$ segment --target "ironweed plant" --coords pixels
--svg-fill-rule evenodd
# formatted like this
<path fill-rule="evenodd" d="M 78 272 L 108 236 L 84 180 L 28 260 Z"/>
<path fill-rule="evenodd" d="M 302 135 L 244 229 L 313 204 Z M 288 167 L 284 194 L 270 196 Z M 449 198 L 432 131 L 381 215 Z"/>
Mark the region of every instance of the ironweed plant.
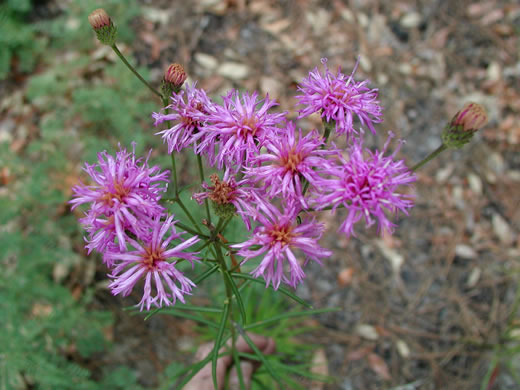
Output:
<path fill-rule="evenodd" d="M 189 295 L 212 274 L 220 273 L 225 290 L 217 322 L 212 324 L 217 331 L 212 349 L 202 360 L 182 372 L 176 386 L 181 389 L 210 360 L 213 388 L 223 388 L 222 379 L 217 375 L 219 356 L 231 356 L 236 364 L 244 355 L 236 346 L 244 340 L 272 377 L 281 385 L 284 381 L 279 367 L 263 354 L 248 331 L 270 319 L 252 321 L 246 310 L 244 281 L 259 283 L 308 306 L 289 289 L 305 281 L 305 265 L 312 261 L 325 265 L 333 253 L 319 243 L 326 227 L 316 219 L 316 214 L 344 208 L 347 212 L 337 232 L 352 237 L 361 226 L 376 226 L 379 232 L 390 234 L 396 226 L 393 220 L 400 215 L 406 215 L 415 203 L 410 188 L 417 179 L 414 172 L 445 149 L 462 147 L 487 120 L 485 110 L 474 102 L 464 106 L 447 125 L 441 137 L 442 145 L 429 156 L 411 168 L 397 156 L 402 139 L 392 153 L 388 151 L 395 135 L 390 132 L 382 150 L 369 150 L 362 141 L 366 130 L 376 134 L 375 124 L 382 122 L 382 108 L 378 100 L 378 90 L 369 86 L 369 80 L 355 80 L 356 65 L 350 74 L 329 70 L 326 58 L 298 86 L 298 120 L 318 112 L 324 127 L 305 133 L 290 120 L 287 112 L 274 112 L 277 102 L 268 96 L 231 90 L 217 104 L 195 83 L 185 84 L 187 76 L 181 64 L 173 64 L 166 70 L 161 90 L 155 89 L 132 67 L 117 48 L 117 32 L 113 21 L 102 8 L 90 13 L 89 21 L 101 42 L 111 47 L 124 63 L 164 105 L 151 115 L 171 157 L 169 170 L 149 163 L 150 153 L 137 157 L 134 143 L 130 151 L 122 145 L 116 155 L 101 151 L 94 164 L 85 164 L 84 169 L 92 183 L 73 186 L 72 208 L 89 205 L 79 223 L 85 228 L 86 250 L 99 252 L 109 270 L 111 294 L 126 296 L 137 289 L 143 294 L 137 309 L 155 313 L 162 308 L 186 303 Z M 204 207 L 204 219 L 194 216 L 179 184 L 177 158 L 183 152 L 195 154 L 199 173 L 199 189 L 190 199 Z M 225 232 L 232 219 L 237 219 L 248 233 L 247 239 L 237 242 Z M 197 276 L 191 280 L 181 269 L 187 261 Z M 346 138 L 347 148 L 339 149 L 332 140 Z M 245 388 L 244 374 L 237 368 L 240 387 Z M 330 311 L 330 309 L 304 311 L 308 315 Z M 195 306 L 184 306 L 194 312 L 206 310 Z M 180 208 L 183 213 L 172 214 L 173 206 Z M 290 312 L 276 319 L 290 319 Z"/>

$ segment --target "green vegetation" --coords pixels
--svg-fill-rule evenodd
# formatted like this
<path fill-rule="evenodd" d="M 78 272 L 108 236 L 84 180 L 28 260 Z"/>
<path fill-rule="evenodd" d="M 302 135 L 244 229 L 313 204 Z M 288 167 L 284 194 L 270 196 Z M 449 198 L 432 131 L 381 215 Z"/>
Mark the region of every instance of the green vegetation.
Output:
<path fill-rule="evenodd" d="M 70 198 L 70 188 L 79 178 L 78 166 L 83 161 L 93 161 L 97 152 L 104 149 L 113 150 L 118 142 L 129 146 L 132 140 L 139 141 L 138 149 L 143 151 L 149 138 L 142 128 L 154 107 L 146 92 L 119 65 L 104 58 L 96 61 L 91 54 L 97 48 L 85 16 L 102 2 L 74 0 L 66 10 L 61 10 L 52 19 L 38 20 L 36 9 L 29 0 L 16 0 L 0 5 L 0 79 L 4 79 L 15 73 L 28 72 L 38 67 L 38 73 L 28 77 L 23 89 L 24 98 L 5 100 L 2 107 L 16 124 L 11 132 L 6 132 L 0 143 L 0 264 L 2 268 L 0 275 L 0 389 L 36 388 L 41 389 L 138 389 L 135 375 L 127 367 L 119 367 L 95 379 L 86 367 L 88 362 L 97 360 L 110 345 L 104 334 L 113 322 L 111 313 L 90 309 L 94 292 L 92 281 L 96 257 L 85 257 L 82 248 L 82 234 L 75 215 L 71 213 L 67 203 Z M 131 20 L 139 11 L 136 1 L 126 2 L 124 6 L 115 1 L 103 1 L 103 5 L 124 22 Z M 119 33 L 124 42 L 132 38 L 131 30 L 122 26 Z M 98 75 L 89 74 L 91 64 L 98 65 Z M 73 271 L 82 276 L 78 281 L 71 278 Z"/>

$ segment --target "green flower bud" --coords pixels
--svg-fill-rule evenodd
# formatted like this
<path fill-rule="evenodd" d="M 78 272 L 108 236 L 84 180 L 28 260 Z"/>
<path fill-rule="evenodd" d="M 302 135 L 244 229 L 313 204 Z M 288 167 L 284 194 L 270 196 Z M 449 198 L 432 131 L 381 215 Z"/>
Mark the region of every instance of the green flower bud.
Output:
<path fill-rule="evenodd" d="M 180 90 L 187 77 L 187 75 L 183 67 L 180 64 L 174 63 L 167 68 L 163 80 L 162 88 L 163 96 L 168 97 L 173 93 L 178 93 Z"/>
<path fill-rule="evenodd" d="M 111 46 L 115 44 L 116 40 L 117 30 L 105 10 L 100 8 L 92 11 L 88 17 L 89 22 L 92 27 L 96 33 L 98 40 L 102 43 L 106 45 Z"/>
<path fill-rule="evenodd" d="M 476 103 L 466 103 L 462 109 L 455 115 L 451 121 L 445 128 L 441 136 L 443 143 L 450 148 L 460 148 L 471 140 L 474 134 L 488 122 L 487 114 L 484 108 L 480 105 Z"/>

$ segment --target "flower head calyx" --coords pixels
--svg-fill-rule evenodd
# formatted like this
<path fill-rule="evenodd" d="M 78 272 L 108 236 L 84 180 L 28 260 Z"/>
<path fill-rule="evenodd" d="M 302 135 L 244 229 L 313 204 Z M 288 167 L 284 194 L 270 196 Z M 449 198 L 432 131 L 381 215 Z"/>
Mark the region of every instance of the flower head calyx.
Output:
<path fill-rule="evenodd" d="M 441 136 L 443 143 L 447 146 L 453 148 L 459 148 L 469 142 L 475 133 L 487 123 L 488 119 L 485 109 L 479 104 L 470 102 L 465 104 L 461 110 L 457 112 L 451 121 L 444 130 Z"/>
<path fill-rule="evenodd" d="M 164 75 L 162 88 L 163 96 L 171 96 L 172 92 L 177 93 L 179 92 L 183 84 L 187 78 L 187 74 L 181 64 L 176 63 L 172 63 L 167 68 Z"/>
<path fill-rule="evenodd" d="M 100 8 L 91 12 L 88 17 L 89 22 L 92 27 L 96 33 L 98 40 L 102 43 L 106 45 L 111 46 L 115 44 L 116 40 L 117 30 L 111 19 L 105 10 Z"/>

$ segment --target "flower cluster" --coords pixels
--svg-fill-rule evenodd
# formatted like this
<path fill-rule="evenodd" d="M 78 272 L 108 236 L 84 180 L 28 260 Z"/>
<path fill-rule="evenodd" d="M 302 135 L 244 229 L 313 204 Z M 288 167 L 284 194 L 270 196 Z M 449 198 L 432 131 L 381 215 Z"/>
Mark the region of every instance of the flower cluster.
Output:
<path fill-rule="evenodd" d="M 149 310 L 151 303 L 157 306 L 174 303 L 176 299 L 183 300 L 182 295 L 190 292 L 193 283 L 175 268 L 175 262 L 166 261 L 174 257 L 191 261 L 195 259 L 194 254 L 181 252 L 196 243 L 199 239 L 195 236 L 185 241 L 180 240 L 181 234 L 175 232 L 173 216 L 166 217 L 166 211 L 160 203 L 161 195 L 166 189 L 161 183 L 168 182 L 169 171 L 160 172 L 159 166 L 148 167 L 148 159 L 136 159 L 135 152 L 130 153 L 121 147 L 115 157 L 106 152 L 98 153 L 98 162 L 92 165 L 86 164 L 84 169 L 95 184 L 87 185 L 81 183 L 73 187 L 74 197 L 70 202 L 73 209 L 83 204 L 89 204 L 89 209 L 80 221 L 87 232 L 86 240 L 89 253 L 93 250 L 100 252 L 106 265 L 112 269 L 111 277 L 115 279 L 110 286 L 114 295 L 121 294 L 128 295 L 139 279 L 145 278 L 143 298 L 140 305 L 142 311 L 144 304 Z M 182 242 L 171 248 L 167 248 L 174 239 Z M 161 277 L 170 289 L 170 294 L 164 290 Z M 151 286 L 153 276 L 156 294 L 154 297 Z M 172 233 L 164 240 L 163 238 L 170 229 Z M 128 246 L 132 246 L 136 251 L 128 251 Z"/>
<path fill-rule="evenodd" d="M 278 103 L 266 96 L 262 100 L 256 92 L 249 94 L 232 90 L 222 98 L 221 105 L 210 101 L 205 93 L 192 86 L 172 95 L 170 105 L 166 108 L 170 113 L 153 114 L 156 125 L 172 120 L 171 128 L 158 132 L 167 140 L 169 153 L 191 146 L 194 153 L 204 155 L 208 164 L 225 171 L 221 179 L 216 173 L 211 176 L 211 184 L 203 184 L 203 192 L 192 195 L 197 202 L 210 201 L 216 214 L 224 219 L 239 214 L 247 229 L 252 230 L 252 220 L 258 224 L 247 241 L 234 246 L 245 261 L 263 254 L 263 260 L 253 272 L 255 276 L 263 275 L 266 281 L 277 288 L 281 282 L 294 286 L 305 276 L 293 251 L 301 252 L 305 258 L 316 260 L 328 256 L 329 252 L 318 245 L 317 241 L 323 229 L 314 219 L 307 219 L 304 224 L 300 218 L 314 210 L 345 208 L 348 214 L 339 230 L 348 236 L 354 234 L 354 225 L 363 218 L 369 227 L 376 221 L 380 231 L 392 231 L 391 216 L 401 211 L 405 213 L 413 205 L 411 196 L 405 195 L 401 189 L 414 182 L 415 177 L 402 161 L 395 158 L 399 148 L 391 155 L 385 156 L 391 136 L 381 151 L 371 151 L 364 148 L 361 138 L 363 126 L 375 134 L 374 124 L 382 122 L 382 110 L 377 99 L 377 89 L 368 88 L 368 80 L 356 81 L 354 77 L 358 62 L 349 76 L 339 70 L 335 75 L 327 68 L 327 60 L 323 59 L 324 73 L 315 68 L 299 86 L 298 104 L 302 106 L 299 119 L 319 111 L 326 126 L 335 128 L 335 136 L 347 135 L 347 157 L 316 130 L 304 133 L 288 120 L 285 112 L 273 112 Z M 283 212 L 275 204 L 281 205 Z"/>
<path fill-rule="evenodd" d="M 303 94 L 296 96 L 300 105 L 305 106 L 300 112 L 299 119 L 319 111 L 322 117 L 328 122 L 334 121 L 337 134 L 344 134 L 348 137 L 358 132 L 354 128 L 354 119 L 357 118 L 361 124 L 368 127 L 375 134 L 373 123 L 381 122 L 382 110 L 377 99 L 378 90 L 368 88 L 368 80 L 355 82 L 353 77 L 358 65 L 357 62 L 350 76 L 343 74 L 339 68 L 335 77 L 327 67 L 327 59 L 321 59 L 326 71 L 322 75 L 317 68 L 310 72 L 308 78 L 304 79 L 298 89 Z"/>
<path fill-rule="evenodd" d="M 399 150 L 399 146 L 391 156 L 384 156 L 393 135 L 391 132 L 382 151 L 376 151 L 364 150 L 360 140 L 353 143 L 350 148 L 347 160 L 340 158 L 341 164 L 335 166 L 326 173 L 334 178 L 323 179 L 320 184 L 328 190 L 324 195 L 315 200 L 318 210 L 331 206 L 333 211 L 339 206 L 344 206 L 348 211 L 348 216 L 338 230 L 348 235 L 354 235 L 354 224 L 364 218 L 367 226 L 371 226 L 376 218 L 378 230 L 382 232 L 391 232 L 394 225 L 388 218 L 387 214 L 395 214 L 400 210 L 407 215 L 407 209 L 413 206 L 412 195 L 400 193 L 397 189 L 412 184 L 416 180 L 415 176 L 406 166 L 403 160 L 395 161 L 395 155 Z"/>
<path fill-rule="evenodd" d="M 358 64 L 348 77 L 339 70 L 335 76 L 330 71 L 323 59 L 324 73 L 315 68 L 299 86 L 300 118 L 319 111 L 327 131 L 322 135 L 318 128 L 304 133 L 282 112 L 276 111 L 277 102 L 268 96 L 232 90 L 222 98 L 222 103 L 213 102 L 204 91 L 193 84 L 180 88 L 187 76 L 179 65 L 169 66 L 165 81 L 176 83 L 168 104 L 163 110 L 152 115 L 170 154 L 187 149 L 205 158 L 208 165 L 223 172 L 210 174 L 209 183 L 202 183 L 202 191 L 192 195 L 199 204 L 209 201 L 220 220 L 216 228 L 209 219 L 203 223 L 210 228 L 207 245 L 217 239 L 226 242 L 218 228 L 238 214 L 250 236 L 245 241 L 229 245 L 230 255 L 243 257 L 242 264 L 261 256 L 260 263 L 251 271 L 254 277 L 264 277 L 266 285 L 278 289 L 282 283 L 295 287 L 306 277 L 303 268 L 310 260 L 320 263 L 332 253 L 318 244 L 325 227 L 312 216 L 315 211 L 346 209 L 346 218 L 338 229 L 347 236 L 354 235 L 354 225 L 363 219 L 367 227 L 376 224 L 381 232 L 392 232 L 392 217 L 400 212 L 406 213 L 413 205 L 413 197 L 403 190 L 415 181 L 415 176 L 397 156 L 399 146 L 389 155 L 390 135 L 381 151 L 371 151 L 363 145 L 364 127 L 375 134 L 374 124 L 382 122 L 382 110 L 377 100 L 377 90 L 368 88 L 368 81 L 357 81 L 353 78 Z M 92 186 L 80 185 L 74 187 L 73 208 L 88 202 L 90 208 L 81 221 L 87 232 L 87 249 L 100 251 L 110 271 L 112 293 L 128 295 L 139 280 L 144 280 L 143 298 L 139 304 L 140 309 L 173 304 L 191 291 L 194 284 L 175 267 L 180 259 L 192 263 L 199 258 L 193 253 L 185 252 L 201 239 L 196 236 L 183 240 L 175 228 L 176 221 L 159 202 L 168 174 L 122 149 L 114 158 L 105 152 L 100 154 L 98 163 L 84 168 L 96 184 Z M 341 151 L 328 136 L 346 138 L 347 146 Z"/>
<path fill-rule="evenodd" d="M 262 275 L 266 281 L 266 286 L 271 283 L 274 289 L 278 289 L 282 281 L 294 288 L 305 276 L 301 265 L 294 253 L 295 249 L 300 250 L 305 255 L 305 263 L 311 260 L 321 263 L 320 258 L 325 258 L 331 256 L 332 252 L 321 247 L 317 243 L 325 227 L 314 220 L 309 220 L 298 223 L 297 218 L 301 209 L 297 203 L 290 202 L 284 205 L 282 213 L 274 205 L 264 202 L 257 198 L 258 210 L 255 215 L 260 225 L 255 229 L 251 238 L 244 242 L 232 246 L 239 249 L 237 254 L 244 257 L 244 262 L 263 254 L 265 255 L 260 264 L 252 273 L 255 277 Z M 286 266 L 289 271 L 289 276 L 285 275 L 284 270 Z M 251 249 L 258 245 L 259 249 Z"/>

